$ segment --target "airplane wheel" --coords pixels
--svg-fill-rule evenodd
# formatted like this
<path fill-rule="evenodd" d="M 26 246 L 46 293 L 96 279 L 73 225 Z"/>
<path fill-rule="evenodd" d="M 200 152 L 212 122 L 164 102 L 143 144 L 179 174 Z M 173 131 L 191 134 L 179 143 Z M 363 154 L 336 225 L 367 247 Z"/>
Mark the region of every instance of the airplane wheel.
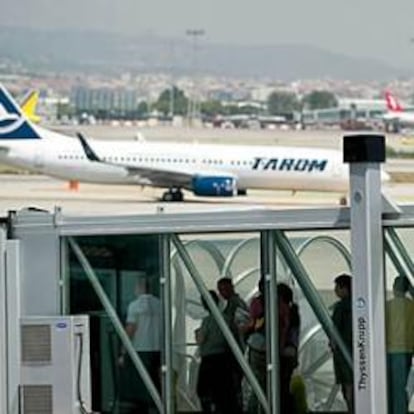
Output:
<path fill-rule="evenodd" d="M 162 197 L 162 201 L 169 202 L 173 201 L 173 195 L 172 193 L 168 191 L 168 192 L 163 193 Z"/>
<path fill-rule="evenodd" d="M 183 194 L 181 190 L 177 190 L 177 191 L 173 193 L 173 200 L 175 201 L 182 202 L 184 198 Z"/>
<path fill-rule="evenodd" d="M 179 202 L 183 201 L 184 197 L 182 191 L 179 189 L 171 189 L 171 190 L 164 192 L 162 197 L 162 201 L 170 202 L 174 201 L 175 202 Z"/>

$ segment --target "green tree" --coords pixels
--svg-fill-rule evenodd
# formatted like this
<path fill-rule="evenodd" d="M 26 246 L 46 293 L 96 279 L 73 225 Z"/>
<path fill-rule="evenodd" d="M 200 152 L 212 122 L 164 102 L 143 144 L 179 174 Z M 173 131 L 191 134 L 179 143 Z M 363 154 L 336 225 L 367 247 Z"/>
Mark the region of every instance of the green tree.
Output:
<path fill-rule="evenodd" d="M 205 115 L 210 116 L 214 116 L 219 114 L 223 114 L 223 107 L 220 101 L 216 100 L 207 100 L 209 101 L 202 102 L 201 105 L 201 112 Z"/>
<path fill-rule="evenodd" d="M 286 92 L 279 92 L 275 91 L 269 95 L 267 103 L 268 107 L 268 111 L 270 115 L 274 115 L 294 112 L 300 109 L 300 103 L 297 97 L 294 93 Z"/>
<path fill-rule="evenodd" d="M 231 104 L 223 107 L 223 114 L 226 115 L 232 115 L 237 114 L 239 113 L 239 109 L 237 105 L 233 104 Z"/>
<path fill-rule="evenodd" d="M 326 91 L 321 91 L 315 90 L 304 96 L 302 100 L 303 107 L 311 110 L 322 109 L 333 108 L 338 106 L 338 102 L 336 96 L 332 92 Z"/>
<path fill-rule="evenodd" d="M 149 106 L 147 102 L 146 101 L 142 101 L 138 104 L 137 109 L 137 115 L 139 116 L 143 116 L 148 114 L 149 112 Z"/>
<path fill-rule="evenodd" d="M 174 86 L 172 89 L 170 88 L 164 90 L 160 95 L 157 101 L 154 105 L 154 109 L 166 115 L 170 113 L 172 108 L 175 115 L 185 115 L 187 112 L 188 103 L 188 99 L 185 95 L 183 91 Z M 171 100 L 171 90 L 173 90 L 173 100 Z"/>

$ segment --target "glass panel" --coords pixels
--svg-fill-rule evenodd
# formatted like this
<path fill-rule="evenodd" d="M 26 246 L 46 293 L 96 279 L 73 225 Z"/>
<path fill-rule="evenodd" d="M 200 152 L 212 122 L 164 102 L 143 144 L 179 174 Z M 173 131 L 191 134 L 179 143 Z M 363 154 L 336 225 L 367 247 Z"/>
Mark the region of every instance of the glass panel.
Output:
<path fill-rule="evenodd" d="M 75 240 L 88 260 L 122 324 L 126 326 L 133 345 L 157 387 L 160 391 L 161 337 L 161 321 L 162 313 L 159 278 L 160 273 L 159 236 L 113 236 L 79 237 Z M 83 313 L 90 316 L 91 346 L 91 359 L 93 410 L 99 412 L 115 412 L 132 409 L 144 411 L 145 406 L 152 406 L 152 400 L 127 354 L 123 356 L 124 350 L 112 323 L 83 269 L 72 250 L 68 248 L 67 272 L 69 287 L 69 314 Z"/>
<path fill-rule="evenodd" d="M 307 404 L 311 411 L 344 411 L 346 406 L 335 380 L 331 349 L 328 338 L 313 310 L 315 306 L 323 307 L 329 319 L 332 306 L 337 300 L 334 291 L 334 278 L 344 272 L 349 272 L 350 265 L 349 244 L 349 231 L 315 232 L 297 232 L 287 232 L 287 238 L 296 253 L 296 260 L 300 260 L 320 301 L 309 305 L 309 292 L 304 292 L 282 251 L 276 242 L 276 255 L 277 281 L 286 283 L 294 291 L 294 302 L 298 303 L 301 320 L 299 351 L 299 365 L 293 374 L 292 383 L 296 393 L 292 397 L 291 402 Z M 180 237 L 188 253 L 207 289 L 217 290 L 217 282 L 220 277 L 227 276 L 232 279 L 236 291 L 249 306 L 258 294 L 258 282 L 261 276 L 260 255 L 260 235 L 255 233 L 243 234 L 235 234 L 185 235 Z M 176 367 L 180 398 L 178 408 L 182 410 L 200 408 L 200 392 L 197 388 L 200 372 L 200 345 L 195 341 L 194 333 L 208 313 L 201 304 L 200 293 L 184 262 L 173 246 L 172 251 L 172 269 L 174 310 L 173 314 L 175 342 L 174 346 Z M 254 393 L 247 379 L 242 374 L 242 401 L 247 412 L 253 412 Z M 261 365 L 252 363 L 252 349 L 257 343 L 247 335 L 245 339 L 247 343 L 244 356 L 256 375 L 261 372 L 255 369 Z M 301 393 L 304 384 L 307 391 L 306 396 Z M 265 382 L 259 381 L 266 392 Z M 262 373 L 265 368 L 264 360 L 262 359 Z M 220 304 L 221 309 L 225 309 L 225 303 Z M 336 340 L 331 340 L 332 344 L 336 345 Z"/>
<path fill-rule="evenodd" d="M 218 291 L 217 281 L 224 276 L 231 279 L 236 293 L 250 306 L 258 296 L 258 282 L 261 277 L 261 257 L 259 233 L 223 233 L 219 234 L 180 236 L 179 240 L 188 256 L 185 260 L 173 242 L 171 249 L 173 360 L 177 411 L 199 410 L 203 386 L 198 387 L 200 376 L 212 374 L 200 365 L 200 337 L 194 334 L 204 321 L 209 320 L 216 338 L 220 338 L 220 321 L 213 323 L 214 318 L 208 318 L 210 307 L 202 305 L 199 283 L 204 283 L 206 289 Z M 340 272 L 349 271 L 349 231 L 315 232 L 297 232 L 280 233 L 294 249 L 294 260 L 300 260 L 311 285 L 307 287 L 303 284 L 305 275 L 298 278 L 295 268 L 277 240 L 275 245 L 277 281 L 286 283 L 293 290 L 294 302 L 298 303 L 301 320 L 298 366 L 294 373 L 292 384 L 297 391 L 305 384 L 307 394 L 294 393 L 292 401 L 306 401 L 311 411 L 343 411 L 346 407 L 336 385 L 328 337 L 321 327 L 320 314 L 314 307 L 327 309 L 337 300 L 333 292 L 333 280 Z M 108 411 L 129 405 L 136 399 L 147 395 L 141 386 L 137 387 L 138 379 L 125 380 L 127 368 L 118 364 L 118 357 L 122 349 L 112 324 L 76 258 L 70 250 L 67 261 L 70 291 L 68 313 L 86 313 L 91 316 L 93 391 L 94 411 Z M 134 302 L 138 276 L 152 275 L 148 282 L 151 294 L 159 297 L 160 241 L 158 236 L 141 236 L 77 237 L 77 241 L 88 259 L 122 323 L 126 323 L 129 303 Z M 221 297 L 218 310 L 223 326 L 243 325 L 249 332 L 239 336 L 233 328 L 233 334 L 243 352 L 239 359 L 230 353 L 222 362 L 220 368 L 230 365 L 218 378 L 224 381 L 228 372 L 232 373 L 231 382 L 236 397 L 232 401 L 226 391 L 226 403 L 242 406 L 250 412 L 258 404 L 251 384 L 241 366 L 245 364 L 250 375 L 259 377 L 264 395 L 267 394 L 265 375 L 265 358 L 254 360 L 253 349 L 257 344 L 252 334 L 270 330 L 267 323 L 261 331 L 260 320 L 248 329 L 249 313 L 237 312 L 238 319 L 226 316 L 227 302 Z M 316 289 L 317 300 L 310 301 L 309 289 Z M 195 266 L 195 271 L 189 272 L 187 259 Z M 220 339 L 213 347 L 223 345 Z M 271 386 L 269 393 L 276 392 Z M 266 349 L 266 338 L 262 347 Z M 270 393 L 267 401 L 272 401 Z"/>
<path fill-rule="evenodd" d="M 412 366 L 412 360 L 414 349 L 414 291 L 413 286 L 414 276 L 412 259 L 414 254 L 414 228 L 405 228 L 403 229 L 386 229 L 385 234 L 385 242 L 387 251 L 385 271 L 387 297 L 386 306 L 386 333 L 388 384 L 388 414 L 405 413 L 414 409 L 413 395 L 414 391 L 414 372 Z"/>
<path fill-rule="evenodd" d="M 212 315 L 207 304 L 203 306 L 200 291 L 194 279 L 198 275 L 191 275 L 185 262 L 173 244 L 172 251 L 171 271 L 173 288 L 173 305 L 174 358 L 178 389 L 178 411 L 197 410 L 212 405 L 222 407 L 223 412 L 240 412 L 242 404 L 246 410 L 249 402 L 254 403 L 250 387 L 243 379 L 243 374 L 236 358 L 232 354 L 219 326 Z M 244 341 L 245 336 L 237 327 L 248 325 L 248 304 L 257 291 L 257 285 L 260 275 L 260 235 L 256 234 L 220 234 L 180 236 L 181 241 L 203 283 L 208 290 L 215 292 L 219 309 L 223 318 L 223 323 L 232 328 L 233 335 L 243 353 L 246 349 Z M 221 282 L 219 291 L 218 281 L 225 276 L 232 281 L 236 297 L 229 292 L 227 280 Z M 267 375 L 263 363 L 263 376 Z"/>
<path fill-rule="evenodd" d="M 325 315 L 327 322 L 333 316 L 334 308 L 339 300 L 335 293 L 335 278 L 342 273 L 350 273 L 350 240 L 349 231 L 304 231 L 286 232 L 286 236 L 305 272 L 304 276 L 295 274 L 288 264 L 282 250 L 278 250 L 277 272 L 278 280 L 284 281 L 290 285 L 294 292 L 294 300 L 298 306 L 301 319 L 301 326 L 299 346 L 299 363 L 293 381 L 306 386 L 306 397 L 309 410 L 313 412 L 325 412 L 346 411 L 346 405 L 337 380 L 334 367 L 331 350 L 335 350 L 335 355 L 339 355 L 339 363 L 343 365 L 348 377 L 353 373 L 343 359 L 334 338 L 330 338 L 323 327 L 321 317 Z M 352 333 L 352 313 L 349 305 L 347 309 L 345 323 L 348 328 L 348 333 Z M 293 397 L 298 401 L 303 400 L 303 396 L 294 393 Z M 348 338 L 348 349 L 351 349 L 351 338 Z M 306 282 L 308 277 L 311 283 L 308 287 Z"/>

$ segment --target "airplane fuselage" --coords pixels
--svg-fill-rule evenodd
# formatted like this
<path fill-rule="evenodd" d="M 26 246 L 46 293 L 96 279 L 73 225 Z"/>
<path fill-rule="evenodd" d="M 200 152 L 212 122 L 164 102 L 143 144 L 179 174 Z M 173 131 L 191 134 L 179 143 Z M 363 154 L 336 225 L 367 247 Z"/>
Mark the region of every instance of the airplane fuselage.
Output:
<path fill-rule="evenodd" d="M 294 147 L 242 146 L 171 143 L 152 143 L 144 142 L 91 140 L 90 144 L 93 149 L 105 163 L 92 162 L 86 157 L 79 140 L 36 127 L 43 139 L 21 140 L 2 140 L 0 146 L 10 148 L 8 152 L 0 151 L 0 162 L 24 168 L 63 179 L 106 184 L 153 184 L 138 174 L 129 174 L 123 165 L 179 171 L 187 173 L 207 175 L 211 173 L 223 172 L 237 177 L 237 188 L 242 189 L 256 188 L 261 189 L 336 191 L 347 191 L 348 167 L 342 163 L 340 151 Z"/>
<path fill-rule="evenodd" d="M 414 112 L 402 112 L 404 111 L 398 112 L 393 112 L 389 111 L 391 112 L 386 113 L 383 117 L 384 120 L 390 122 L 395 121 L 393 122 L 398 122 L 405 125 L 409 126 L 413 126 L 414 124 Z"/>

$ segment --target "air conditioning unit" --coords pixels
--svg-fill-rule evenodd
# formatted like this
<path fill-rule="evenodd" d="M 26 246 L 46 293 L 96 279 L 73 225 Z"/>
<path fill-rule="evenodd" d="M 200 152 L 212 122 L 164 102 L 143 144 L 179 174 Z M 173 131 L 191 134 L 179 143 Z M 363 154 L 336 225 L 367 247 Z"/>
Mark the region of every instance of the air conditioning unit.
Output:
<path fill-rule="evenodd" d="M 21 376 L 20 399 L 22 414 L 85 414 L 91 412 L 90 356 L 89 333 L 89 320 L 87 316 L 81 315 L 74 316 L 30 317 L 21 318 Z"/>

